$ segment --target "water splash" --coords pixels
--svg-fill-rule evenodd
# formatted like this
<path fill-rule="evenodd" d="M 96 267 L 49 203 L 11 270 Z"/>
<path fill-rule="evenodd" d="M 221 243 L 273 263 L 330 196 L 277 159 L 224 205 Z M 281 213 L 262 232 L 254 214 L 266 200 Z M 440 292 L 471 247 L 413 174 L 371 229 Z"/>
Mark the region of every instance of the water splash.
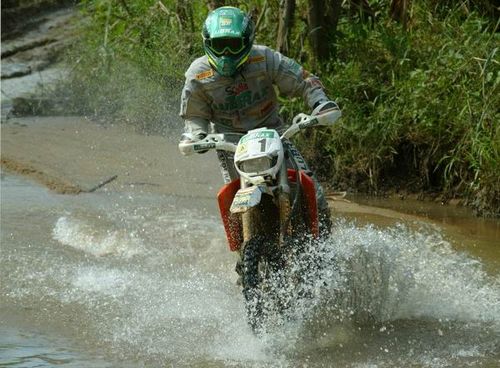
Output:
<path fill-rule="evenodd" d="M 90 223 L 82 219 L 65 216 L 58 219 L 53 230 L 53 238 L 63 244 L 83 251 L 98 257 L 113 254 L 129 258 L 144 251 L 144 247 L 139 238 L 132 232 L 130 232 L 126 229 L 101 229 L 101 231 Z"/>
<path fill-rule="evenodd" d="M 381 229 L 371 225 L 360 227 L 353 223 L 341 221 L 334 226 L 334 231 L 329 239 L 310 248 L 308 254 L 297 257 L 294 267 L 306 273 L 308 293 L 314 296 L 299 308 L 300 318 L 307 318 L 308 313 L 320 306 L 336 312 L 338 318 L 371 318 L 375 323 L 399 319 L 426 318 L 470 322 L 491 323 L 500 327 L 500 279 L 489 276 L 483 269 L 481 262 L 463 253 L 458 253 L 437 229 L 426 227 L 413 230 L 404 225 Z M 316 267 L 307 267 L 312 264 Z"/>

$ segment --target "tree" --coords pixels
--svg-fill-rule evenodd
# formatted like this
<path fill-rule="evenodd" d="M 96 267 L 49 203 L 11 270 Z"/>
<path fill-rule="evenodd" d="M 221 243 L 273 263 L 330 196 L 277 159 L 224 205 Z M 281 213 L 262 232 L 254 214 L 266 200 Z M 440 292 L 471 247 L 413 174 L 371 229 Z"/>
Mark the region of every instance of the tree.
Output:
<path fill-rule="evenodd" d="M 225 0 L 208 0 L 206 1 L 208 9 L 211 11 L 219 7 L 224 6 L 225 6 Z"/>
<path fill-rule="evenodd" d="M 373 22 L 375 18 L 375 13 L 372 9 L 367 1 L 368 0 L 351 0 L 350 3 L 350 11 L 351 15 L 357 14 L 364 20 L 370 20 L 370 18 Z"/>
<path fill-rule="evenodd" d="M 290 32 L 293 26 L 293 20 L 296 4 L 296 0 L 281 0 L 280 3 L 279 26 L 278 31 L 278 35 L 276 49 L 283 54 L 288 55 L 289 47 L 289 38 Z"/>
<path fill-rule="evenodd" d="M 411 0 L 394 0 L 391 2 L 390 13 L 391 18 L 403 24 L 403 27 L 406 28 L 409 19 L 409 15 L 411 4 Z"/>
<path fill-rule="evenodd" d="M 309 39 L 313 53 L 317 61 L 322 62 L 327 60 L 331 55 L 332 48 L 338 23 L 341 8 L 342 0 L 309 0 L 308 23 L 309 21 Z"/>
<path fill-rule="evenodd" d="M 177 0 L 176 5 L 176 12 L 182 31 L 188 31 L 192 33 L 195 31 L 195 28 L 193 16 L 192 7 L 189 2 L 190 1 L 184 0 Z"/>

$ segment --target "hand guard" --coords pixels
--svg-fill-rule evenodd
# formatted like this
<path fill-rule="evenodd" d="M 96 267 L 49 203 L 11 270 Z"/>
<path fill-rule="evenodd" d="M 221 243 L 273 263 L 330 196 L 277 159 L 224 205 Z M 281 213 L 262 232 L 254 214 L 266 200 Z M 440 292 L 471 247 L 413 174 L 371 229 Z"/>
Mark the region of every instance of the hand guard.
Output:
<path fill-rule="evenodd" d="M 204 139 L 207 135 L 207 133 L 200 131 L 201 132 L 193 133 L 183 133 L 181 136 L 180 142 L 193 143 Z M 205 150 L 203 151 L 198 151 L 196 152 L 200 154 L 205 153 L 209 150 Z"/>
<path fill-rule="evenodd" d="M 319 115 L 327 111 L 328 110 L 337 109 L 335 110 L 340 110 L 336 102 L 327 100 L 322 100 L 324 101 L 319 101 L 315 104 L 312 112 L 311 115 Z"/>

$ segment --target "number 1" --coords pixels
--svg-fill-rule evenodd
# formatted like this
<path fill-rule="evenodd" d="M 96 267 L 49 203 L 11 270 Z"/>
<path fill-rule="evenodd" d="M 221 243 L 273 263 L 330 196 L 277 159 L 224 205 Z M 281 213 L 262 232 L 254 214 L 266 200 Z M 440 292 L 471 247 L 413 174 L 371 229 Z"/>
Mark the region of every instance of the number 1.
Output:
<path fill-rule="evenodd" d="M 266 148 L 266 140 L 265 138 L 257 142 L 261 143 L 261 152 L 265 152 Z"/>

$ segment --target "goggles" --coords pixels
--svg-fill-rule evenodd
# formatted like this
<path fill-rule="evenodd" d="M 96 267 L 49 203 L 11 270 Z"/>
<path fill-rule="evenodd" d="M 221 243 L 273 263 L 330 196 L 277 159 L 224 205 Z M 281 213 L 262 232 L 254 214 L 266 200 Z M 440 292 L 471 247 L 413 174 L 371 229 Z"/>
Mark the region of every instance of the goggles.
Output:
<path fill-rule="evenodd" d="M 215 38 L 211 39 L 206 39 L 205 43 L 208 48 L 218 56 L 220 56 L 227 52 L 235 55 L 241 52 L 245 47 L 245 43 L 243 38 Z"/>

